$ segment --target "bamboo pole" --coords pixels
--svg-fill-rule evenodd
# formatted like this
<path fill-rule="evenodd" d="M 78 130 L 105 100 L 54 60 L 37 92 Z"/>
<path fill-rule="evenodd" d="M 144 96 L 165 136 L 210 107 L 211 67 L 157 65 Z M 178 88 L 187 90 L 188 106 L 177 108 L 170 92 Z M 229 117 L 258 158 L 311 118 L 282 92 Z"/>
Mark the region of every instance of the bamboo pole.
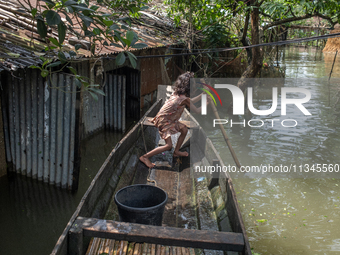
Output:
<path fill-rule="evenodd" d="M 335 61 L 337 56 L 338 51 L 337 49 L 334 57 L 333 62 L 329 76 L 329 78 L 328 80 L 329 82 L 333 71 Z"/>
<path fill-rule="evenodd" d="M 238 168 L 242 167 L 233 149 L 229 139 L 225 130 L 222 124 L 218 124 L 220 128 L 225 141 L 226 142 L 232 156 L 234 160 L 234 161 Z M 220 117 L 214 104 L 212 103 L 211 102 L 211 107 L 213 110 L 214 114 L 217 119 L 220 119 Z"/>

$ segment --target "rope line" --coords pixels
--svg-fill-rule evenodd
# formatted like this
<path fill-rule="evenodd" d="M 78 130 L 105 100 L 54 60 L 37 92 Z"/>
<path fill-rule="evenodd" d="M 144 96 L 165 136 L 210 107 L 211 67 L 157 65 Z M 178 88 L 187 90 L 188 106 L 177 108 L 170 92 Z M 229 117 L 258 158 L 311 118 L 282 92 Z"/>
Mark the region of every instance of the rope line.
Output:
<path fill-rule="evenodd" d="M 251 48 L 258 47 L 272 46 L 281 45 L 285 45 L 295 43 L 311 41 L 331 38 L 338 37 L 340 36 L 340 33 L 334 33 L 332 34 L 324 35 L 309 37 L 290 40 L 281 41 L 266 43 L 252 45 L 246 46 L 242 46 L 230 48 L 222 48 L 203 50 L 205 49 L 191 49 L 190 51 L 196 50 L 199 52 L 193 52 L 173 54 L 150 55 L 142 56 L 136 56 L 136 58 L 152 58 L 167 57 L 184 56 L 204 54 L 220 52 L 234 51 L 235 50 Z M 92 57 L 86 57 L 83 59 L 95 59 L 99 58 L 108 59 L 116 59 L 116 57 L 111 57 L 103 55 L 104 56 Z M 18 57 L 16 57 L 11 56 L 7 55 L 0 55 L 0 58 L 10 59 L 14 59 Z M 26 57 L 20 56 L 20 59 L 32 59 L 32 57 Z M 78 58 L 80 59 L 76 59 L 76 61 L 81 61 L 82 58 Z M 144 48 L 147 49 L 152 48 L 150 47 L 148 48 Z M 177 48 L 180 49 L 182 48 Z"/>
<path fill-rule="evenodd" d="M 281 41 L 266 43 L 257 44 L 253 45 L 236 47 L 230 48 L 219 48 L 212 50 L 196 49 L 197 50 L 201 50 L 203 51 L 196 52 L 172 54 L 151 55 L 141 56 L 135 56 L 138 58 L 153 58 L 166 57 L 181 56 L 192 55 L 205 54 L 219 52 L 233 51 L 235 50 L 251 48 L 269 46 L 283 45 L 295 43 L 311 41 L 316 40 L 326 39 L 340 36 L 340 33 L 334 33 L 332 34 L 324 35 L 309 37 L 290 40 Z M 114 59 L 117 57 L 103 57 L 105 58 L 110 59 Z"/>

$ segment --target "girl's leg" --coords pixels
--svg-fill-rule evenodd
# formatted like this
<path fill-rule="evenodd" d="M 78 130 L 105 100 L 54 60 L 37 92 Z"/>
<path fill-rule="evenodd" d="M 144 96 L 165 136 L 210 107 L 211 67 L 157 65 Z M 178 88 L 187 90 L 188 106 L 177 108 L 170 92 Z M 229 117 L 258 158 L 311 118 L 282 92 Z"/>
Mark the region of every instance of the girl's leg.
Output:
<path fill-rule="evenodd" d="M 171 136 L 164 141 L 166 141 L 166 145 L 162 146 L 160 146 L 145 154 L 140 157 L 139 160 L 144 163 L 147 167 L 151 168 L 155 166 L 155 164 L 150 161 L 149 158 L 153 156 L 161 153 L 168 150 L 171 150 L 172 146 L 172 143 Z"/>
<path fill-rule="evenodd" d="M 174 156 L 185 156 L 185 157 L 189 155 L 188 152 L 183 152 L 179 151 L 179 150 L 183 143 L 185 138 L 188 131 L 187 127 L 186 126 L 181 129 L 180 130 L 181 135 L 179 136 L 174 152 Z"/>

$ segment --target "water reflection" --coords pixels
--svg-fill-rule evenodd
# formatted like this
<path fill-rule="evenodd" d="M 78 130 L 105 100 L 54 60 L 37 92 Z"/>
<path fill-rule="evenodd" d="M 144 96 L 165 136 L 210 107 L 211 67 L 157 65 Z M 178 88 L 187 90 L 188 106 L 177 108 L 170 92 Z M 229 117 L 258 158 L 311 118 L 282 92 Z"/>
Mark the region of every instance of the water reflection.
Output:
<path fill-rule="evenodd" d="M 122 137 L 122 133 L 102 132 L 82 142 L 82 156 L 80 173 L 79 188 L 76 193 L 71 193 L 19 175 L 15 175 L 8 178 L 5 176 L 0 179 L 0 254 L 12 255 L 23 254 L 45 255 L 50 254 L 57 240 L 61 234 L 95 175 L 115 145 Z"/>

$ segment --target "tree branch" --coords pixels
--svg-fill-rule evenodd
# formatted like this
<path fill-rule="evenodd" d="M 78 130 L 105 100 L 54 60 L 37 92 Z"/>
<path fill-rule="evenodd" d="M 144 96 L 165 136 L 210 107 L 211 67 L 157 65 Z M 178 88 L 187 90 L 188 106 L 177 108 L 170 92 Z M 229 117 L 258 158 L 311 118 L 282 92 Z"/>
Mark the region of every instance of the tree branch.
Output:
<path fill-rule="evenodd" d="M 248 46 L 250 45 L 249 38 L 247 41 L 247 34 L 249 22 L 249 18 L 250 16 L 249 12 L 248 12 L 245 19 L 245 24 L 243 30 L 242 39 L 241 37 L 241 42 L 243 45 L 244 46 Z M 250 64 L 252 59 L 252 50 L 248 48 L 246 49 L 247 53 L 248 64 Z"/>
<path fill-rule="evenodd" d="M 289 9 L 293 17 L 296 17 L 292 10 L 291 6 L 289 4 Z"/>
<path fill-rule="evenodd" d="M 249 21 L 249 14 L 248 12 L 245 19 L 245 23 L 242 36 L 241 41 L 244 46 L 247 46 L 245 41 L 247 33 Z"/>
<path fill-rule="evenodd" d="M 317 12 L 313 15 L 319 17 L 320 17 L 324 19 L 329 21 L 331 25 L 332 29 L 334 26 L 337 22 L 333 22 L 333 20 L 329 17 L 324 15 Z"/>
<path fill-rule="evenodd" d="M 268 18 L 272 19 L 272 16 L 263 12 L 260 12 L 261 15 Z"/>
<path fill-rule="evenodd" d="M 320 17 L 326 20 L 331 24 L 331 27 L 332 29 L 337 22 L 335 22 L 329 17 L 322 14 L 315 12 L 317 13 L 312 14 L 308 14 L 301 16 L 296 16 L 280 20 L 278 20 L 264 26 L 263 29 L 264 30 L 265 30 L 271 27 L 276 26 L 289 22 L 302 20 L 317 16 L 318 17 Z M 263 15 L 267 17 L 268 16 L 263 13 L 260 13 Z"/>
<path fill-rule="evenodd" d="M 273 23 L 268 24 L 263 27 L 263 30 L 265 30 L 271 27 L 283 24 L 284 23 L 295 21 L 307 19 L 312 17 L 315 15 L 310 14 L 306 14 L 306 15 L 298 17 L 293 17 L 280 20 L 272 22 Z"/>

